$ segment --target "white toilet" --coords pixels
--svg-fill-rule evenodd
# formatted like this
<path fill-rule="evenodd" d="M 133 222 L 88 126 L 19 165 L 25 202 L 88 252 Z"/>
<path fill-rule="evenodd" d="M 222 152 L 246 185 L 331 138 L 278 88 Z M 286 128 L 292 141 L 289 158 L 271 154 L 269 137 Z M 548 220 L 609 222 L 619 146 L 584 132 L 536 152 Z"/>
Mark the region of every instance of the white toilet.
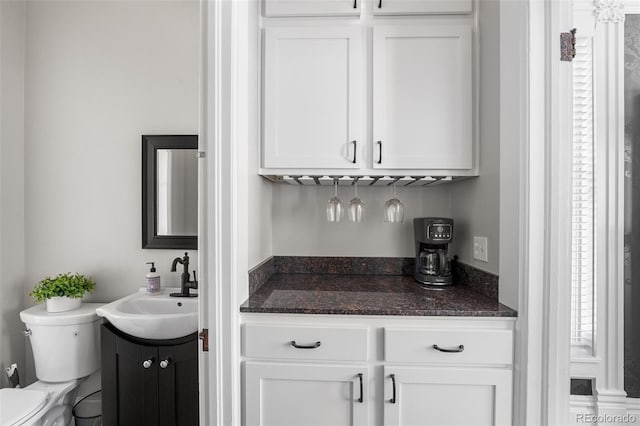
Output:
<path fill-rule="evenodd" d="M 72 424 L 72 407 L 76 397 L 77 389 L 82 380 L 100 368 L 100 325 L 103 321 L 94 311 L 103 304 L 93 303 L 83 303 L 81 307 L 72 311 L 57 313 L 46 312 L 46 304 L 39 304 L 21 312 L 20 317 L 26 328 L 26 334 L 30 338 L 34 359 L 36 374 L 39 381 L 23 389 L 0 389 L 0 426 L 66 426 Z"/>

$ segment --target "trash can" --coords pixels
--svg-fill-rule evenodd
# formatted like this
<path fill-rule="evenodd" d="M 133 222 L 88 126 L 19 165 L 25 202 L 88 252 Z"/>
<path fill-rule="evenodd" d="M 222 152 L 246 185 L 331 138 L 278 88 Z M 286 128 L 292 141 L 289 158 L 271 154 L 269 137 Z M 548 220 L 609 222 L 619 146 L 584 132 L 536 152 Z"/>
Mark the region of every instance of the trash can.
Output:
<path fill-rule="evenodd" d="M 87 395 L 75 404 L 72 411 L 75 421 L 75 426 L 101 426 L 102 424 L 101 414 L 102 400 L 102 395 L 101 390 Z"/>

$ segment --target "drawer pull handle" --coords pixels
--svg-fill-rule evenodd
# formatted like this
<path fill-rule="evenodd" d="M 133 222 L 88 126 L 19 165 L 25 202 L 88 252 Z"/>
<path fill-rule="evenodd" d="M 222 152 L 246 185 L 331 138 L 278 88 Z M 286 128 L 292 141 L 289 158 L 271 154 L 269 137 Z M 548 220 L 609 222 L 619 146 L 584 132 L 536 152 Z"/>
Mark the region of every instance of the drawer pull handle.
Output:
<path fill-rule="evenodd" d="M 301 345 L 297 344 L 295 340 L 293 340 L 290 342 L 291 346 L 292 346 L 299 349 L 313 349 L 317 348 L 321 346 L 321 342 L 319 341 L 318 341 L 313 344 L 305 345 Z"/>
<path fill-rule="evenodd" d="M 358 400 L 356 400 L 360 403 L 363 403 L 363 375 L 362 373 L 358 373 L 359 382 L 360 392 L 360 396 Z"/>
<path fill-rule="evenodd" d="M 377 141 L 377 144 L 379 148 L 379 157 L 377 163 L 380 164 L 382 163 L 382 141 Z"/>
<path fill-rule="evenodd" d="M 390 374 L 390 377 L 392 381 L 392 397 L 389 401 L 390 403 L 395 404 L 396 402 L 396 385 L 395 374 Z"/>
<path fill-rule="evenodd" d="M 352 163 L 355 164 L 356 164 L 357 154 L 357 141 L 353 140 L 355 141 L 352 141 L 353 147 L 353 158 Z"/>
<path fill-rule="evenodd" d="M 464 351 L 464 345 L 460 345 L 456 348 L 451 349 L 443 348 L 440 347 L 436 344 L 434 344 L 433 347 L 434 349 L 442 352 L 451 353 L 460 353 Z"/>

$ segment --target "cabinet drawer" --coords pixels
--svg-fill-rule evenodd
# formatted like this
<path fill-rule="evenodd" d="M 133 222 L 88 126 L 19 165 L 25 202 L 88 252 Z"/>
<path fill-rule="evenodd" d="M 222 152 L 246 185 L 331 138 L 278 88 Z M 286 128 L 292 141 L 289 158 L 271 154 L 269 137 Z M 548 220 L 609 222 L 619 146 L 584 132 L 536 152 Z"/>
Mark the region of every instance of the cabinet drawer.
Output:
<path fill-rule="evenodd" d="M 472 0 L 372 0 L 372 8 L 374 15 L 403 15 L 426 14 L 470 14 L 473 10 Z"/>
<path fill-rule="evenodd" d="M 337 16 L 360 15 L 360 6 L 361 0 L 264 0 L 264 15 L 270 17 L 285 16 Z"/>
<path fill-rule="evenodd" d="M 435 329 L 413 329 L 385 328 L 384 335 L 384 342 L 385 360 L 393 362 L 411 362 L 449 364 L 499 364 L 508 365 L 512 364 L 513 354 L 513 336 L 510 330 L 483 330 Z M 443 350 L 457 351 L 455 352 L 444 352 Z M 442 350 L 436 349 L 434 345 L 438 346 Z"/>
<path fill-rule="evenodd" d="M 304 327 L 245 324 L 243 330 L 243 356 L 251 358 L 269 358 L 284 359 L 362 361 L 368 359 L 368 331 L 366 327 L 359 328 L 347 327 L 343 328 L 325 327 Z"/>

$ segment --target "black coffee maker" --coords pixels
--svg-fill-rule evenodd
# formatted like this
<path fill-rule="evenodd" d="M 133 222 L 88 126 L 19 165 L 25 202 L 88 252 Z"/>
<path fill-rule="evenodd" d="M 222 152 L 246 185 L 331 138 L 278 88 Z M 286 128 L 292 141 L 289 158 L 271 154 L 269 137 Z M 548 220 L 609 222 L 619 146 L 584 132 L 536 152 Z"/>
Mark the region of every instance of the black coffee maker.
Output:
<path fill-rule="evenodd" d="M 414 218 L 414 229 L 416 253 L 414 276 L 417 281 L 423 284 L 430 285 L 452 285 L 452 260 L 448 255 L 448 244 L 452 241 L 453 229 L 453 220 L 449 218 L 431 217 L 425 218 Z"/>

